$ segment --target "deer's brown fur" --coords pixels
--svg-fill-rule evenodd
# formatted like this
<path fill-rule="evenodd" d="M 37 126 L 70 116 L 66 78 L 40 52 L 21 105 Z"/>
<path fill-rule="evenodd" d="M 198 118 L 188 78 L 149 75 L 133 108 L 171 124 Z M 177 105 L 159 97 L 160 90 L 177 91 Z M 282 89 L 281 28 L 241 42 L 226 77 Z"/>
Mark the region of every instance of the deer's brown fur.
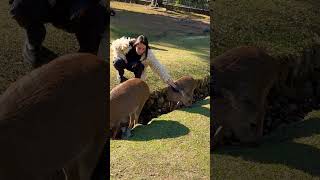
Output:
<path fill-rule="evenodd" d="M 270 89 L 278 77 L 279 71 L 279 63 L 273 58 L 267 54 L 264 50 L 254 47 L 245 46 L 245 47 L 234 48 L 215 58 L 211 65 L 212 71 L 211 78 L 213 78 L 212 91 L 214 94 L 212 108 L 213 121 L 222 127 L 219 132 L 220 134 L 214 134 L 214 144 L 219 143 L 227 134 L 231 135 L 232 134 L 243 143 L 255 143 L 263 134 L 263 128 L 265 111 L 266 99 Z"/>
<path fill-rule="evenodd" d="M 120 127 L 120 124 L 128 122 L 129 124 L 129 128 L 133 128 L 135 124 L 137 124 L 141 111 L 145 103 L 150 95 L 150 91 L 148 86 L 145 82 L 138 78 L 132 78 L 118 85 L 111 90 L 110 95 L 110 128 L 112 131 L 112 138 L 115 138 Z"/>
<path fill-rule="evenodd" d="M 192 104 L 194 91 L 197 85 L 197 81 L 190 76 L 184 76 L 175 81 L 175 83 L 177 86 L 182 92 L 179 93 L 172 90 L 173 89 L 169 87 L 167 90 L 167 97 L 169 101 L 178 102 L 180 101 L 181 102 L 186 106 L 191 106 Z"/>
<path fill-rule="evenodd" d="M 107 137 L 107 91 L 109 85 L 107 79 L 108 65 L 96 56 L 89 54 L 79 53 L 62 56 L 56 59 L 46 65 L 34 70 L 14 83 L 4 92 L 0 98 L 0 179 L 13 180 L 32 179 L 36 180 L 53 178 L 57 171 L 63 170 L 69 176 L 68 179 L 89 179 L 95 167 L 100 156 Z"/>

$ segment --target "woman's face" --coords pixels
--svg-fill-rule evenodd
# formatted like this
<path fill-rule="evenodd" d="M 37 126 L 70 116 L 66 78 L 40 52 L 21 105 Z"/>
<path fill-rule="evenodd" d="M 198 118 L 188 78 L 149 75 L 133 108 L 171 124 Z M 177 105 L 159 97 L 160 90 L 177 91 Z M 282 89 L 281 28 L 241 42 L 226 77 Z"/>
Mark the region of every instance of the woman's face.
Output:
<path fill-rule="evenodd" d="M 138 55 L 142 55 L 145 51 L 146 49 L 146 45 L 142 44 L 144 43 L 141 43 L 137 44 L 135 48 L 136 48 L 136 51 Z"/>

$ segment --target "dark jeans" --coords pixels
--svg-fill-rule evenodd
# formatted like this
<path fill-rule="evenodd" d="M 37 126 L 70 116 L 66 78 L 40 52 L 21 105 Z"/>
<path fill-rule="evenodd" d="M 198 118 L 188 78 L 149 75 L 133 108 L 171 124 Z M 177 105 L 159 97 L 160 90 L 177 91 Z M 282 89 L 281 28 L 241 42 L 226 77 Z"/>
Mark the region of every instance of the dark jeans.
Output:
<path fill-rule="evenodd" d="M 124 69 L 126 69 L 134 73 L 135 77 L 137 78 L 141 78 L 142 73 L 144 69 L 144 66 L 140 61 L 136 62 L 131 62 L 125 63 L 125 62 L 122 58 L 118 58 L 113 61 L 113 64 L 115 68 L 118 72 L 120 77 L 123 77 L 124 73 Z"/>
<path fill-rule="evenodd" d="M 10 13 L 20 26 L 24 28 L 26 33 L 26 38 L 24 50 L 24 56 L 26 60 L 32 63 L 39 60 L 40 52 L 44 40 L 46 35 L 46 29 L 44 25 L 46 23 L 52 23 L 56 27 L 64 30 L 70 33 L 75 33 L 77 39 L 80 47 L 79 52 L 86 52 L 94 54 L 97 54 L 99 47 L 101 37 L 109 22 L 109 15 L 107 12 L 106 8 L 99 4 L 91 5 L 83 16 L 70 20 L 70 4 L 64 3 L 51 8 L 48 1 L 38 0 L 15 0 L 11 6 Z"/>

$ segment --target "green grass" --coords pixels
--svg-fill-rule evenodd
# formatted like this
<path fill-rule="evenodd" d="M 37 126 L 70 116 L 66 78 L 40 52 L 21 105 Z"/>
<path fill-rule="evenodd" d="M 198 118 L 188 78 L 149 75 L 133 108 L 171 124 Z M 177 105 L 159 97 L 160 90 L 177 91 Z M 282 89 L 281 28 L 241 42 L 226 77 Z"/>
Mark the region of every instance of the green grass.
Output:
<path fill-rule="evenodd" d="M 215 29 L 212 33 L 212 57 L 214 57 L 233 47 L 244 45 L 254 45 L 268 50 L 271 54 L 276 55 L 282 54 L 283 55 L 291 54 L 298 55 L 303 49 L 313 45 L 315 43 L 320 43 L 320 20 L 319 16 L 320 12 L 320 2 L 316 0 L 307 0 L 303 1 L 297 0 L 226 0 L 222 1 L 210 2 L 213 9 L 211 19 L 211 26 Z M 213 46 L 213 44 L 218 44 L 218 47 Z"/>
<path fill-rule="evenodd" d="M 169 12 L 162 9 L 153 9 L 149 7 L 135 4 L 130 4 L 111 1 L 111 7 L 116 10 L 116 16 L 112 17 L 110 25 L 111 42 L 114 40 L 123 36 L 135 37 L 141 34 L 143 34 L 147 36 L 150 42 L 151 47 L 159 60 L 168 70 L 171 76 L 175 79 L 177 79 L 184 75 L 190 75 L 198 79 L 209 76 L 210 33 L 203 30 L 209 27 L 209 19 L 207 16 L 203 16 L 192 14 L 185 14 L 174 12 Z M 160 81 L 159 77 L 148 68 L 147 73 L 148 77 L 147 82 L 149 85 L 151 90 L 157 90 L 167 85 Z M 111 74 L 110 81 L 111 84 L 110 89 L 114 87 L 117 83 L 116 76 L 117 73 L 111 62 L 110 69 Z M 126 71 L 125 77 L 133 77 L 133 73 Z"/>
<path fill-rule="evenodd" d="M 265 141 L 258 148 L 230 147 L 223 147 L 214 152 L 211 156 L 212 159 L 211 164 L 212 178 L 217 179 L 282 179 L 320 179 L 320 168 L 319 164 L 320 156 L 320 111 L 315 111 L 306 116 L 304 121 L 284 127 L 278 129 L 273 133 L 266 137 Z"/>
<path fill-rule="evenodd" d="M 140 125 L 136 126 L 133 132 L 133 136 L 127 140 L 112 140 L 110 151 L 111 179 L 209 179 L 210 171 L 209 133 L 210 121 L 209 114 L 210 104 L 210 98 L 206 99 L 195 104 L 190 108 L 177 110 L 154 119 L 146 126 Z"/>

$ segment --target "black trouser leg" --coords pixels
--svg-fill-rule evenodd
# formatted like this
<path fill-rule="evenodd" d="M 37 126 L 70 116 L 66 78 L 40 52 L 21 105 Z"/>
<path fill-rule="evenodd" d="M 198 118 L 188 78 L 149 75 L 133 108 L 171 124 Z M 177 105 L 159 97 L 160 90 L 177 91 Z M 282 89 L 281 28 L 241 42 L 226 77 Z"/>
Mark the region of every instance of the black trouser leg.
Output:
<path fill-rule="evenodd" d="M 44 24 L 48 20 L 49 12 L 49 5 L 47 1 L 39 0 L 30 1 L 20 0 L 14 0 L 11 5 L 9 12 L 12 17 L 16 20 L 19 25 L 25 29 L 26 38 L 25 43 L 23 49 L 23 54 L 24 60 L 33 64 L 37 64 L 42 61 L 41 57 L 40 52 L 42 48 L 42 44 L 45 38 L 46 34 L 46 30 Z"/>
<path fill-rule="evenodd" d="M 141 78 L 142 73 L 144 69 L 144 65 L 141 63 L 139 62 L 134 66 L 133 71 L 136 78 Z"/>
<path fill-rule="evenodd" d="M 44 24 L 40 23 L 36 23 L 28 24 L 25 28 L 26 36 L 25 43 L 23 49 L 22 56 L 23 54 L 24 61 L 28 62 L 35 66 L 41 62 L 42 61 L 41 56 L 41 52 L 42 44 L 45 38 L 46 32 L 46 30 Z"/>
<path fill-rule="evenodd" d="M 114 60 L 113 63 L 114 66 L 116 70 L 117 70 L 120 77 L 123 77 L 124 73 L 124 69 L 126 68 L 126 64 L 124 60 L 122 58 L 118 58 Z"/>
<path fill-rule="evenodd" d="M 28 50 L 33 50 L 31 51 L 37 52 L 41 50 L 42 44 L 45 39 L 46 34 L 46 30 L 44 24 L 40 23 L 33 23 L 24 28 L 26 29 L 26 45 Z"/>
<path fill-rule="evenodd" d="M 44 24 L 40 23 L 34 23 L 29 25 L 25 28 L 26 30 L 26 39 L 25 44 L 23 49 L 23 53 L 24 61 L 26 61 L 32 64 L 34 68 L 35 67 L 38 67 L 49 62 L 58 56 L 56 54 L 50 50 L 45 47 L 41 46 L 45 38 L 46 34 L 46 30 Z"/>
<path fill-rule="evenodd" d="M 25 41 L 23 45 L 23 49 L 22 53 L 23 59 L 24 61 L 29 63 L 35 68 L 47 63 L 57 57 L 57 54 L 56 54 L 50 50 L 42 46 L 42 44 L 45 39 L 46 33 L 46 29 L 43 22 L 38 19 L 32 19 L 22 16 L 18 15 L 13 17 L 18 23 L 25 31 Z"/>
<path fill-rule="evenodd" d="M 134 73 L 136 79 L 137 78 L 141 78 L 142 73 L 144 69 L 144 65 L 139 61 L 140 62 L 133 62 L 127 65 L 126 69 L 127 69 L 132 72 Z"/>

